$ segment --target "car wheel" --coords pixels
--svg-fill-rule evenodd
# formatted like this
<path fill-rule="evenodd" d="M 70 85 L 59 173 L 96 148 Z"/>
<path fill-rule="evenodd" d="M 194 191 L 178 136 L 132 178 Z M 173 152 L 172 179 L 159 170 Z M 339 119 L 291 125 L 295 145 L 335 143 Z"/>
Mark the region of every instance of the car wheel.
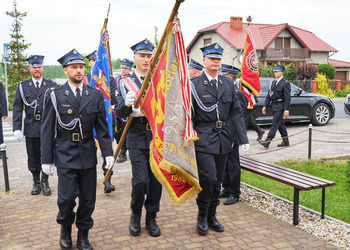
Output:
<path fill-rule="evenodd" d="M 320 126 L 325 125 L 329 122 L 331 114 L 330 109 L 327 104 L 322 103 L 318 103 L 320 104 L 317 104 L 313 111 L 312 117 L 311 120 L 312 124 L 316 126 Z"/>

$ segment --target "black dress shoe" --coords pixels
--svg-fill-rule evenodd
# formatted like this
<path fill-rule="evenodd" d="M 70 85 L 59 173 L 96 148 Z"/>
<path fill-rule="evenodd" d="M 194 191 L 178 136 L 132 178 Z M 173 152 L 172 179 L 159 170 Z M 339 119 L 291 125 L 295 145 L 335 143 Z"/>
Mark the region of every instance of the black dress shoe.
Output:
<path fill-rule="evenodd" d="M 88 238 L 88 234 L 89 230 L 83 230 L 79 229 L 78 232 L 77 240 L 77 244 L 76 245 L 78 249 L 87 250 L 92 250 L 93 248 L 89 242 Z"/>
<path fill-rule="evenodd" d="M 285 147 L 289 146 L 289 142 L 288 137 L 287 139 L 283 139 L 283 140 L 279 145 L 278 143 L 277 147 Z"/>
<path fill-rule="evenodd" d="M 112 193 L 110 192 L 115 191 L 115 187 L 112 183 L 111 185 L 111 175 L 110 175 L 105 185 L 104 189 L 104 193 Z"/>
<path fill-rule="evenodd" d="M 215 215 L 209 214 L 208 217 L 208 227 L 213 230 L 217 232 L 223 232 L 224 230 L 224 226 L 220 223 L 218 221 Z"/>
<path fill-rule="evenodd" d="M 229 193 L 225 192 L 226 191 L 221 191 L 219 197 L 220 198 L 224 198 L 229 197 Z"/>
<path fill-rule="evenodd" d="M 40 174 L 38 175 L 33 175 L 33 187 L 31 191 L 32 196 L 33 195 L 36 195 L 41 193 L 40 175 Z"/>
<path fill-rule="evenodd" d="M 147 211 L 146 218 L 146 228 L 148 231 L 150 236 L 155 237 L 157 237 L 161 235 L 161 232 L 156 222 L 156 213 L 148 213 Z"/>
<path fill-rule="evenodd" d="M 141 213 L 134 213 L 134 211 L 131 215 L 131 217 L 129 225 L 129 231 L 131 235 L 135 236 L 139 236 L 141 232 L 140 220 L 141 218 Z"/>
<path fill-rule="evenodd" d="M 47 196 L 51 195 L 51 191 L 48 180 L 49 176 L 47 175 L 43 172 L 42 171 L 41 180 L 41 187 L 43 195 Z"/>
<path fill-rule="evenodd" d="M 72 247 L 71 229 L 71 227 L 67 227 L 61 226 L 60 244 L 60 248 L 63 249 L 71 249 Z"/>
<path fill-rule="evenodd" d="M 262 129 L 258 131 L 258 136 L 257 141 L 261 140 L 265 132 L 266 131 Z"/>
<path fill-rule="evenodd" d="M 229 205 L 237 203 L 239 200 L 240 199 L 231 195 L 227 198 L 227 200 L 222 203 L 225 205 Z"/>
<path fill-rule="evenodd" d="M 197 233 L 202 236 L 203 236 L 207 235 L 208 231 L 208 218 L 207 220 L 208 214 L 208 210 L 206 209 L 200 209 L 198 214 L 197 221 Z"/>

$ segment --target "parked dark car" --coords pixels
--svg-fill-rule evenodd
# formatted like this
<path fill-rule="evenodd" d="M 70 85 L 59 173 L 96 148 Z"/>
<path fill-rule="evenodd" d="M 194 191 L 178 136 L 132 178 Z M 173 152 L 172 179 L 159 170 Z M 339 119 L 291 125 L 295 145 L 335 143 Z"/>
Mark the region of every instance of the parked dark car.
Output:
<path fill-rule="evenodd" d="M 327 124 L 335 115 L 335 106 L 333 102 L 327 97 L 323 95 L 307 92 L 303 90 L 297 86 L 291 83 L 291 104 L 289 117 L 284 122 L 300 122 L 311 121 L 312 124 L 319 126 Z M 272 78 L 260 78 L 261 89 L 261 93 L 258 97 L 258 103 L 254 106 L 253 111 L 253 116 L 259 124 L 272 123 L 272 112 L 271 107 L 267 107 L 267 111 L 265 116 L 261 112 L 269 87 L 274 79 Z"/>
<path fill-rule="evenodd" d="M 350 95 L 349 93 L 346 97 L 344 104 L 344 107 L 345 113 L 350 115 Z"/>

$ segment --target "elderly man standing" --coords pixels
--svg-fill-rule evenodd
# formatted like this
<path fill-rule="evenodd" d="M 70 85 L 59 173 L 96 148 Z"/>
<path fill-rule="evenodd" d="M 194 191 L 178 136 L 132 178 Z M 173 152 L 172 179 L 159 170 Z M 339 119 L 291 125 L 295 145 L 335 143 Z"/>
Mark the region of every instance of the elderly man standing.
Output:
<path fill-rule="evenodd" d="M 51 195 L 51 191 L 48 180 L 48 175 L 42 172 L 40 181 L 41 165 L 40 136 L 44 99 L 45 93 L 48 89 L 57 85 L 55 82 L 42 77 L 44 69 L 43 62 L 44 56 L 34 55 L 25 60 L 29 63 L 29 70 L 32 76 L 31 78 L 18 83 L 13 105 L 13 127 L 14 135 L 17 140 L 21 140 L 23 136 L 22 131 L 22 125 L 24 125 L 24 132 L 28 162 L 28 168 L 33 176 L 33 187 L 31 191 L 31 195 L 37 195 L 42 191 L 45 196 Z M 24 122 L 22 122 L 23 108 L 25 112 Z"/>
<path fill-rule="evenodd" d="M 78 229 L 77 249 L 92 249 L 88 239 L 88 232 L 93 226 L 92 214 L 95 208 L 97 175 L 96 170 L 97 159 L 95 142 L 93 136 L 93 127 L 96 132 L 102 154 L 106 161 L 106 168 L 111 168 L 114 162 L 111 140 L 108 130 L 103 94 L 98 88 L 83 83 L 85 67 L 84 57 L 74 49 L 58 60 L 63 67 L 64 72 L 68 77 L 68 81 L 63 85 L 57 87 L 47 93 L 43 117 L 43 129 L 41 133 L 42 159 L 42 168 L 45 173 L 51 176 L 54 172 L 54 165 L 57 169 L 58 181 L 58 197 L 57 202 L 59 210 L 56 221 L 61 225 L 60 248 L 65 249 L 72 247 L 71 228 L 74 221 Z M 79 205 L 75 213 L 74 209 L 77 196 L 79 200 Z"/>
<path fill-rule="evenodd" d="M 224 226 L 216 219 L 216 211 L 217 207 L 220 203 L 219 198 L 220 190 L 224 169 L 228 154 L 231 152 L 233 143 L 233 135 L 236 134 L 241 144 L 243 150 L 248 150 L 249 146 L 243 117 L 240 105 L 234 89 L 234 84 L 232 80 L 219 74 L 223 49 L 219 44 L 215 43 L 201 48 L 203 55 L 203 63 L 205 67 L 205 71 L 202 75 L 192 78 L 193 88 L 193 108 L 194 110 L 192 120 L 199 139 L 195 143 L 196 155 L 199 177 L 199 183 L 203 190 L 198 194 L 197 201 L 198 210 L 197 225 L 197 231 L 199 235 L 206 235 L 208 232 L 208 227 L 213 230 L 219 232 L 224 232 Z"/>

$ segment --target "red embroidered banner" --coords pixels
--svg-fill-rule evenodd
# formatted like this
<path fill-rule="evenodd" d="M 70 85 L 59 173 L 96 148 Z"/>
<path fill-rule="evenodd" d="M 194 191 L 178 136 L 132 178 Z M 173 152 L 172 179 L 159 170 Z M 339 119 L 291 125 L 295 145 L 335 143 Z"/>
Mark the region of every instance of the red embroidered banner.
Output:
<path fill-rule="evenodd" d="M 194 140 L 198 139 L 192 126 L 191 115 L 190 90 L 185 50 L 178 18 L 173 25 L 168 27 L 165 44 L 159 58 L 152 77 L 152 81 L 147 90 L 142 107 L 148 119 L 152 129 L 153 139 L 150 145 L 150 150 L 151 154 L 150 159 L 152 170 L 158 180 L 167 190 L 175 207 L 188 199 L 198 194 L 201 190 L 198 179 L 198 174 L 194 144 Z"/>

